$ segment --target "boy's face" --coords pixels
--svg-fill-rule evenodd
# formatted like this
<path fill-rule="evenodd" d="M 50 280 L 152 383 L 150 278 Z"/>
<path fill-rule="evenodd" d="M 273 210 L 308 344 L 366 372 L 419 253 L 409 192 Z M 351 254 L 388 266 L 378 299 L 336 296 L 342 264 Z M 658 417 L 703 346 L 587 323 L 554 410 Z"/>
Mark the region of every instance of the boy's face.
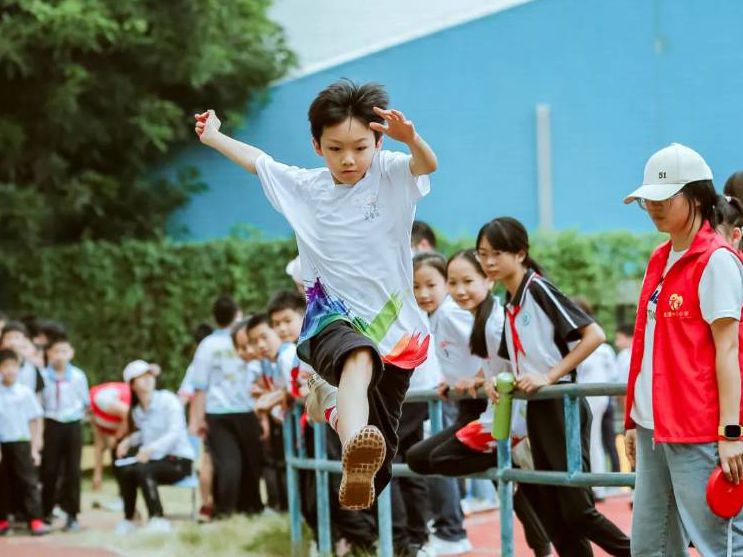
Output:
<path fill-rule="evenodd" d="M 323 157 L 337 184 L 353 185 L 363 178 L 371 165 L 375 151 L 381 146 L 382 140 L 376 141 L 374 133 L 368 125 L 357 119 L 350 117 L 342 123 L 324 128 L 319 143 L 313 137 L 313 145 L 317 154 Z"/>
<path fill-rule="evenodd" d="M 20 366 L 18 362 L 13 360 L 4 360 L 0 365 L 0 379 L 5 386 L 9 386 L 15 383 L 17 376 L 19 372 Z"/>
<path fill-rule="evenodd" d="M 271 318 L 272 326 L 282 342 L 291 342 L 296 343 L 300 335 L 303 319 L 303 315 L 295 310 L 290 308 L 286 308 L 272 313 Z"/>
<path fill-rule="evenodd" d="M 47 356 L 49 364 L 54 368 L 60 370 L 64 369 L 74 357 L 74 350 L 69 342 L 56 342 L 47 349 Z"/>
<path fill-rule="evenodd" d="M 235 348 L 238 355 L 243 361 L 248 362 L 255 360 L 258 358 L 255 348 L 249 343 L 249 341 L 246 329 L 242 328 L 235 335 Z"/>
<path fill-rule="evenodd" d="M 632 339 L 623 333 L 617 332 L 615 335 L 615 345 L 618 350 L 622 350 L 630 348 L 632 343 Z"/>
<path fill-rule="evenodd" d="M 254 348 L 258 357 L 262 359 L 268 359 L 272 361 L 276 360 L 281 341 L 276 332 L 266 323 L 261 323 L 247 331 L 249 344 Z"/>

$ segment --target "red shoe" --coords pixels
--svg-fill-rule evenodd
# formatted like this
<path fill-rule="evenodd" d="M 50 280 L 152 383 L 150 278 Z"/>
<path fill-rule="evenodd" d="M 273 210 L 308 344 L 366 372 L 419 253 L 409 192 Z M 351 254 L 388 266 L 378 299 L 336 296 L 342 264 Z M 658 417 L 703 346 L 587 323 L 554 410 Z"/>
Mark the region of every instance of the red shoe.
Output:
<path fill-rule="evenodd" d="M 30 521 L 29 526 L 30 532 L 32 536 L 41 536 L 45 535 L 49 533 L 49 527 L 40 519 L 35 519 Z"/>
<path fill-rule="evenodd" d="M 198 517 L 198 523 L 209 523 L 213 519 L 213 515 L 214 511 L 213 506 L 203 505 L 199 508 Z"/>
<path fill-rule="evenodd" d="M 10 528 L 9 521 L 7 520 L 0 520 L 0 536 L 4 536 L 5 535 L 9 532 Z"/>

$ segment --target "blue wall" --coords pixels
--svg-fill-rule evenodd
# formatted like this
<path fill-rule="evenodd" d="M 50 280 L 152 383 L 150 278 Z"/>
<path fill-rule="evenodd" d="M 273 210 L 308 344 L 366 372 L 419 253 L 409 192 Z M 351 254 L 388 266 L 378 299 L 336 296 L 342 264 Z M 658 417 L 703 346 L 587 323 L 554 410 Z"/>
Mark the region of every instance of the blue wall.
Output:
<path fill-rule="evenodd" d="M 623 228 L 646 231 L 651 226 L 639 208 L 622 206 L 622 197 L 641 182 L 644 163 L 653 151 L 675 140 L 697 149 L 712 167 L 719 190 L 730 173 L 743 167 L 743 148 L 740 129 L 743 116 L 743 50 L 740 40 L 743 3 L 737 0 L 615 0 L 596 2 L 585 0 L 537 0 L 532 3 L 434 34 L 273 88 L 268 102 L 235 137 L 255 144 L 282 161 L 311 167 L 323 164 L 311 149 L 306 110 L 316 93 L 338 77 L 385 83 L 395 106 L 406 113 L 439 155 L 440 167 L 432 179 L 433 193 L 420 204 L 418 215 L 449 235 L 472 234 L 488 219 L 507 214 L 522 219 L 531 229 L 537 226 L 535 134 L 535 104 L 548 103 L 552 111 L 554 218 L 556 227 L 592 231 Z M 248 223 L 272 236 L 290 233 L 287 223 L 265 201 L 256 178 L 198 144 L 175 156 L 169 168 L 185 164 L 198 165 L 210 189 L 174 218 L 175 223 L 187 225 L 194 239 L 226 235 L 235 224 Z"/>

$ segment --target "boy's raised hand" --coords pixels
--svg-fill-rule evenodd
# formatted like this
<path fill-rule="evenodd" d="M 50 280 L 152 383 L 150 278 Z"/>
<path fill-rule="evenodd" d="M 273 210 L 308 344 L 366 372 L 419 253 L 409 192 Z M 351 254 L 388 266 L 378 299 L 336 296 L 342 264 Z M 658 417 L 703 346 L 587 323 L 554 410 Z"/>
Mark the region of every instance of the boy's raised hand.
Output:
<path fill-rule="evenodd" d="M 196 121 L 195 127 L 195 131 L 201 142 L 207 144 L 212 137 L 217 134 L 221 126 L 221 122 L 217 117 L 214 111 L 210 109 L 201 114 L 195 114 L 194 117 Z"/>
<path fill-rule="evenodd" d="M 374 106 L 374 112 L 385 120 L 385 124 L 374 122 L 368 124 L 372 130 L 383 133 L 393 139 L 409 145 L 415 140 L 416 134 L 415 128 L 413 122 L 407 119 L 403 113 L 395 109 L 385 110 Z"/>

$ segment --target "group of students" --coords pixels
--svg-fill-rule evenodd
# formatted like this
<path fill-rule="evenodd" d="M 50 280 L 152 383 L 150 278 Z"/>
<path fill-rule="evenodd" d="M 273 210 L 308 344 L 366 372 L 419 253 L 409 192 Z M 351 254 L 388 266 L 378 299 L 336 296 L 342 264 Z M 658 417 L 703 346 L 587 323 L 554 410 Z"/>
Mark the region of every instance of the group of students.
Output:
<path fill-rule="evenodd" d="M 381 85 L 340 81 L 321 91 L 308 109 L 313 146 L 328 166 L 309 170 L 281 164 L 259 149 L 223 135 L 214 110 L 195 115 L 195 131 L 201 141 L 256 175 L 271 204 L 295 229 L 300 260 L 291 267 L 305 295 L 285 291 L 273 296 L 267 311 L 244 318 L 232 297 L 221 296 L 212 308 L 217 328 L 199 343 L 181 390 L 190 403 L 188 429 L 206 440 L 201 478 L 213 496 L 213 515 L 262 512 L 261 475 L 268 487 L 270 505 L 280 509 L 285 502 L 281 425 L 293 398 L 305 398 L 307 421 L 327 423 L 329 454 L 341 460 L 342 474 L 331 483 L 334 534 L 360 547 L 374 543 L 372 508 L 377 494 L 392 481 L 394 537 L 398 555 L 457 554 L 469 550 L 454 479 L 392 478 L 392 462 L 404 462 L 421 475 L 459 476 L 495 467 L 497 456 L 491 428 L 499 395 L 492 385 L 496 374 L 512 372 L 517 389 L 530 394 L 547 385 L 578 381 L 588 365 L 606 356 L 604 331 L 580 304 L 564 295 L 532 257 L 527 229 L 513 217 L 498 217 L 482 225 L 473 246 L 445 258 L 431 250 L 436 242 L 417 240 L 413 232 L 416 202 L 431 191 L 428 175 L 437 170 L 437 157 L 402 112 L 388 108 L 388 97 Z M 534 555 L 590 556 L 592 542 L 613 555 L 685 555 L 691 542 L 703 555 L 743 554 L 743 521 L 739 516 L 726 520 L 712 513 L 703 496 L 707 479 L 718 465 L 731 483 L 743 479 L 741 389 L 743 284 L 741 174 L 733 175 L 723 197 L 716 194 L 710 169 L 698 153 L 675 143 L 654 154 L 647 162 L 642 185 L 625 199 L 647 211 L 657 229 L 671 237 L 652 254 L 644 277 L 630 352 L 625 417 L 627 455 L 637 471 L 632 540 L 597 510 L 591 488 L 518 484 L 513 505 Z M 176 481 L 190 472 L 193 459 L 184 412 L 175 394 L 154 390 L 158 368 L 138 360 L 124 370 L 131 401 L 116 437 L 117 474 L 126 512 L 120 531 L 131 531 L 137 488 L 143 492 L 154 528 L 164 528 L 156 485 Z M 549 471 L 567 470 L 563 400 L 517 402 L 511 424 L 514 466 Z M 17 351 L 1 351 L 2 397 L 23 397 L 17 431 L 2 432 L 3 472 L 18 472 L 22 457 L 27 468 L 42 450 L 40 416 L 33 394 L 39 383 L 16 389 L 23 363 Z M 74 441 L 87 401 L 70 413 L 63 403 L 74 395 L 70 343 L 48 347 L 49 368 L 40 377 L 48 421 L 58 422 L 43 429 Z M 425 405 L 402 404 L 408 389 L 436 387 L 445 400 L 451 390 L 474 394 L 482 386 L 489 400 L 465 399 L 447 407 L 448 421 L 443 431 L 424 438 Z M 593 426 L 589 402 L 580 400 L 582 468 L 590 471 L 599 429 Z M 68 490 L 58 499 L 56 482 L 46 489 L 45 505 L 58 501 L 74 520 L 77 509 Z M 411 155 L 381 150 L 384 135 L 407 145 Z M 45 516 L 34 508 L 30 487 L 26 491 L 28 517 Z M 315 525 L 311 501 L 302 502 L 308 525 Z M 302 493 L 311 494 L 312 474 L 302 474 Z M 435 545 L 429 542 L 429 519 L 433 521 Z M 492 294 L 494 286 L 503 289 L 504 300 Z M 311 448 L 312 427 L 302 435 Z M 60 466 L 61 452 L 48 466 Z M 0 501 L 8 495 L 0 483 Z"/>
<path fill-rule="evenodd" d="M 268 200 L 295 230 L 299 252 L 299 274 L 309 302 L 296 351 L 314 371 L 308 382 L 307 413 L 327 422 L 340 438 L 342 471 L 337 502 L 346 509 L 367 509 L 391 479 L 392 460 L 402 454 L 412 469 L 422 473 L 459 474 L 494 466 L 496 456 L 489 428 L 498 394 L 491 385 L 494 374 L 510 368 L 518 389 L 530 393 L 546 385 L 577 380 L 580 366 L 606 341 L 600 325 L 556 287 L 529 254 L 529 238 L 523 225 L 513 218 L 499 217 L 483 225 L 472 249 L 455 254 L 448 260 L 426 254 L 411 262 L 409 246 L 417 201 L 430 192 L 429 176 L 439 165 L 435 154 L 402 111 L 388 108 L 388 95 L 378 83 L 358 85 L 346 80 L 328 85 L 312 102 L 308 112 L 313 148 L 327 166 L 309 170 L 279 163 L 259 148 L 227 137 L 213 109 L 195 115 L 195 134 L 206 144 L 256 176 Z M 657 229 L 671 237 L 652 255 L 641 291 L 630 361 L 626 410 L 627 455 L 638 469 L 632 541 L 596 509 L 590 488 L 518 485 L 515 506 L 535 554 L 592 555 L 591 541 L 614 555 L 686 554 L 690 541 L 705 555 L 740 554 L 743 537 L 740 519 L 725 521 L 713 514 L 704 501 L 704 481 L 719 464 L 729 481 L 738 482 L 743 471 L 743 443 L 741 439 L 741 308 L 743 304 L 743 267 L 737 247 L 741 234 L 740 195 L 717 195 L 710 170 L 698 152 L 674 143 L 652 155 L 646 165 L 642 186 L 624 199 L 646 209 Z M 474 401 L 459 404 L 458 414 L 446 431 L 406 446 L 403 399 L 413 377 L 436 355 L 444 375 L 448 356 L 463 356 L 449 372 L 455 387 L 473 389 L 482 383 L 491 398 L 486 408 Z M 515 409 L 512 427 L 515 465 L 550 471 L 566 470 L 565 428 L 562 399 L 532 401 Z M 589 470 L 591 411 L 584 399 L 580 404 L 583 469 Z M 406 145 L 409 155 L 381 149 L 385 136 Z M 494 283 L 505 289 L 505 305 L 490 293 Z M 464 358 L 479 358 L 483 364 L 467 370 Z M 415 292 L 430 292 L 421 297 L 426 313 L 417 308 Z M 409 552 L 424 553 L 427 548 L 412 544 Z M 446 311 L 466 317 L 465 326 Z M 446 332 L 458 327 L 456 342 Z"/>

